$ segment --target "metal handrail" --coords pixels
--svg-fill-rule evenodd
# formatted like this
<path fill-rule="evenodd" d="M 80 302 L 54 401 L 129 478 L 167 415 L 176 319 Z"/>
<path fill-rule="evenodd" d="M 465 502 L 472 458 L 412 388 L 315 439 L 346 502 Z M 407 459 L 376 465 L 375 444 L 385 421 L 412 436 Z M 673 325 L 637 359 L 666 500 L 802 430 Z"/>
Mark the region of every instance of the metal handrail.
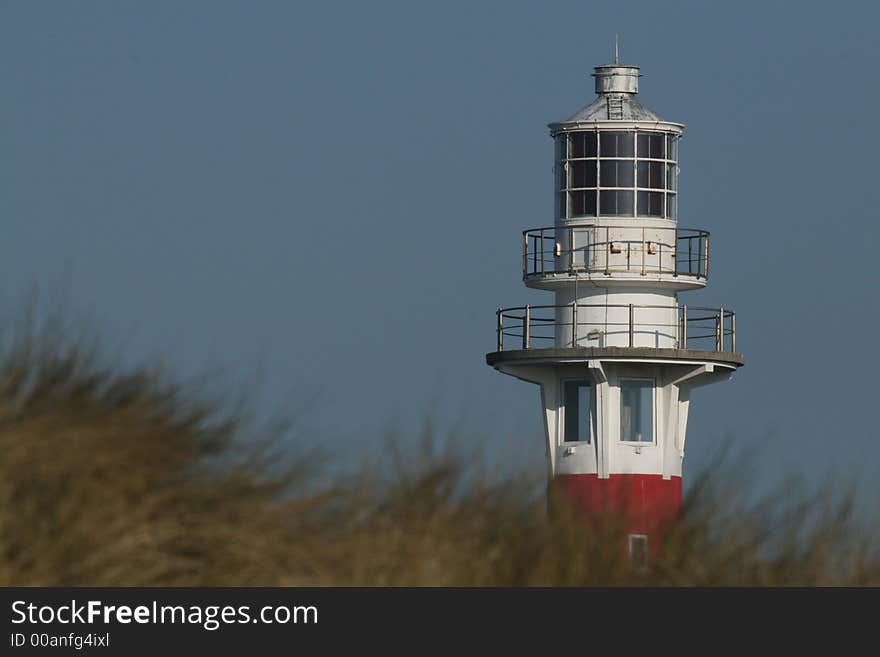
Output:
<path fill-rule="evenodd" d="M 606 332 L 610 328 L 628 332 L 628 346 L 634 346 L 634 335 L 642 330 L 670 329 L 674 334 L 676 349 L 701 349 L 719 352 L 736 352 L 736 328 L 735 313 L 729 309 L 682 305 L 678 306 L 622 304 L 587 304 L 573 303 L 561 305 L 531 305 L 497 309 L 497 351 L 514 348 L 532 349 L 538 341 L 542 346 L 548 341 L 557 342 L 556 327 L 561 326 L 569 327 L 570 342 L 554 346 L 581 347 L 578 328 L 601 325 Z M 579 320 L 579 309 L 599 309 L 606 310 L 610 308 L 627 309 L 627 321 L 608 321 L 607 317 L 600 322 Z M 673 324 L 658 322 L 656 317 L 642 324 L 638 320 L 638 311 L 644 309 L 664 309 L 677 311 L 677 321 Z M 559 321 L 555 311 L 562 308 L 571 309 L 572 321 Z M 505 345 L 505 337 L 518 339 L 513 346 Z M 547 317 L 548 311 L 554 315 Z"/>
<path fill-rule="evenodd" d="M 524 280 L 552 275 L 582 273 L 597 273 L 609 275 L 616 273 L 665 274 L 706 280 L 709 270 L 709 232 L 705 230 L 673 227 L 636 226 L 623 224 L 601 225 L 594 223 L 584 223 L 526 229 L 522 234 L 522 274 Z M 641 231 L 641 237 L 636 239 L 620 239 L 611 233 L 618 230 Z M 660 240 L 648 238 L 658 233 L 668 236 Z M 559 238 L 561 234 L 566 237 L 568 247 L 564 248 Z M 582 246 L 574 246 L 579 241 L 585 242 Z M 585 237 L 581 241 L 575 237 Z"/>

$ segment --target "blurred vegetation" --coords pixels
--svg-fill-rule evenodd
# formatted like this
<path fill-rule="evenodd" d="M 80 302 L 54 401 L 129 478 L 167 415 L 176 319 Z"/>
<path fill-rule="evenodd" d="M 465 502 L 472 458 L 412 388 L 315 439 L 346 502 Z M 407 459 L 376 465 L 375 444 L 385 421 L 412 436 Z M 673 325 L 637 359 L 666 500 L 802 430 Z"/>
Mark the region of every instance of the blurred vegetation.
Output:
<path fill-rule="evenodd" d="M 124 373 L 104 365 L 94 346 L 69 340 L 61 322 L 28 322 L 4 337 L 0 371 L 0 585 L 135 585 L 139 586 L 258 585 L 296 586 L 315 585 L 880 585 L 880 568 L 875 537 L 855 520 L 851 501 L 840 495 L 831 503 L 821 493 L 793 504 L 788 493 L 757 503 L 737 502 L 731 491 L 744 485 L 733 476 L 721 485 L 717 477 L 692 485 L 681 520 L 669 528 L 663 547 L 644 568 L 634 568 L 625 556 L 623 536 L 609 521 L 592 527 L 558 502 L 548 515 L 544 485 L 525 476 L 501 476 L 456 449 L 438 449 L 429 430 L 410 453 L 397 440 L 392 467 L 367 468 L 353 476 L 329 476 L 318 458 L 283 459 L 285 432 L 268 441 L 253 436 L 238 407 L 203 397 L 197 384 L 175 385 L 147 367 Z"/>

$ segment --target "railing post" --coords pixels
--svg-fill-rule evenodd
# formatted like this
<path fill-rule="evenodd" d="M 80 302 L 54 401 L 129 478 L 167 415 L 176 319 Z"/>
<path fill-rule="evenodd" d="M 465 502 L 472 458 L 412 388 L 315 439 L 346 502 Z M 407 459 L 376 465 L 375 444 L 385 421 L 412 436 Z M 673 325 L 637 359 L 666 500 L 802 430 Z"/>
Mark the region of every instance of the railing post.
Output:
<path fill-rule="evenodd" d="M 538 264 L 539 250 L 541 251 L 542 265 L 543 263 L 543 232 L 542 230 L 538 237 L 532 236 L 533 243 L 532 250 L 532 270 L 536 275 L 538 272 Z"/>
<path fill-rule="evenodd" d="M 503 315 L 502 310 L 500 307 L 497 312 L 497 351 L 503 351 Z"/>
<path fill-rule="evenodd" d="M 704 278 L 708 278 L 709 270 L 709 257 L 710 255 L 709 238 L 708 234 L 705 239 L 705 269 Z"/>
<path fill-rule="evenodd" d="M 634 347 L 634 305 L 629 303 L 629 347 Z"/>
<path fill-rule="evenodd" d="M 680 348 L 687 349 L 687 342 L 688 320 L 687 305 L 685 304 L 682 309 L 682 328 L 681 343 Z"/>
<path fill-rule="evenodd" d="M 641 274 L 643 277 L 646 273 L 646 266 L 647 251 L 645 237 L 645 229 L 643 226 L 641 230 L 642 236 L 642 261 Z"/>
<path fill-rule="evenodd" d="M 736 317 L 735 313 L 731 313 L 731 351 L 735 353 L 736 351 L 736 322 L 735 317 Z"/>
<path fill-rule="evenodd" d="M 688 274 L 693 274 L 693 241 L 692 237 L 687 239 L 688 243 Z M 702 237 L 697 238 L 702 242 Z"/>
<path fill-rule="evenodd" d="M 674 231 L 673 261 L 673 276 L 676 277 L 678 276 L 678 242 L 679 244 L 678 230 L 677 225 Z"/>
<path fill-rule="evenodd" d="M 527 232 L 523 232 L 522 245 L 522 275 L 524 280 L 527 276 L 527 266 L 528 246 L 529 236 Z"/>
<path fill-rule="evenodd" d="M 525 309 L 524 321 L 523 334 L 523 342 L 522 346 L 524 350 L 529 349 L 530 343 L 530 307 L 528 304 Z"/>
<path fill-rule="evenodd" d="M 609 229 L 606 225 L 605 229 L 606 235 L 605 261 L 606 259 L 605 268 L 605 275 L 610 275 L 610 265 L 611 245 L 609 237 Z"/>
<path fill-rule="evenodd" d="M 677 318 L 676 319 L 677 322 L 676 327 L 676 348 L 681 348 L 681 344 L 682 334 L 683 329 L 682 312 L 681 307 L 678 307 L 676 311 Z"/>
<path fill-rule="evenodd" d="M 545 244 L 544 229 L 541 229 L 540 234 L 540 263 L 541 275 L 544 275 L 545 271 L 545 250 L 544 246 Z M 554 236 L 554 245 L 555 243 L 555 234 Z M 537 244 L 536 246 L 536 253 L 537 251 Z M 536 263 L 537 261 L 537 254 L 536 256 Z M 555 262 L 554 264 L 554 270 L 555 268 Z"/>
<path fill-rule="evenodd" d="M 588 273 L 592 273 L 591 267 L 592 233 L 590 229 L 585 229 L 584 232 L 585 243 L 584 252 L 584 270 Z"/>
<path fill-rule="evenodd" d="M 572 347 L 575 347 L 577 344 L 577 302 L 575 299 L 572 303 Z"/>
<path fill-rule="evenodd" d="M 717 322 L 716 345 L 716 350 L 720 352 L 724 352 L 723 345 L 724 325 L 723 320 L 723 316 L 724 312 L 722 307 L 719 310 Z"/>

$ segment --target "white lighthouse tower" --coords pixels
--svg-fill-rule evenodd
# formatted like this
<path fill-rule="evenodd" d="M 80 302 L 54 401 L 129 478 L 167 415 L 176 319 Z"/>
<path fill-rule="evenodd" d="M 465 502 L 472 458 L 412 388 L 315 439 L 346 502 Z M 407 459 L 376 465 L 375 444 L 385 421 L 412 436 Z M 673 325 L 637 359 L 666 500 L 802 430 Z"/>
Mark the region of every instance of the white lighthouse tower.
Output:
<path fill-rule="evenodd" d="M 661 525 L 678 514 L 681 502 L 681 480 L 690 394 L 694 388 L 728 378 L 745 360 L 736 350 L 735 314 L 729 309 L 688 306 L 679 299 L 679 293 L 705 287 L 709 272 L 709 232 L 678 226 L 679 143 L 684 125 L 662 119 L 637 100 L 639 68 L 617 63 L 595 67 L 595 100 L 568 119 L 548 125 L 555 144 L 555 224 L 522 232 L 522 274 L 525 285 L 554 294 L 547 304 L 498 309 L 496 349 L 485 357 L 493 368 L 540 386 L 549 474 L 588 513 L 616 511 L 628 522 L 630 551 L 655 550 Z"/>

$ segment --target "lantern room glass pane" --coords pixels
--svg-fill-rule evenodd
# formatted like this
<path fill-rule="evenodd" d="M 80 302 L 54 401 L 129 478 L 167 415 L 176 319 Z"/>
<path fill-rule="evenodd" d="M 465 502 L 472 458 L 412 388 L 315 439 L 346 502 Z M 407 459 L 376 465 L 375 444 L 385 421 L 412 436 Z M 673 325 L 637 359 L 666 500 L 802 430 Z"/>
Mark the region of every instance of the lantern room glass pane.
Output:
<path fill-rule="evenodd" d="M 666 139 L 667 141 L 667 150 L 666 159 L 671 160 L 678 161 L 678 137 L 671 135 L 667 135 Z"/>
<path fill-rule="evenodd" d="M 570 181 L 570 187 L 575 188 L 596 187 L 596 162 L 593 160 L 583 160 L 579 161 L 573 161 L 568 164 L 571 172 Z"/>
<path fill-rule="evenodd" d="M 564 442 L 590 442 L 590 420 L 592 404 L 592 387 L 589 381 L 564 381 Z"/>
<path fill-rule="evenodd" d="M 555 141 L 555 160 L 558 162 L 567 158 L 567 140 L 568 138 L 566 134 L 561 134 L 556 136 Z"/>
<path fill-rule="evenodd" d="M 596 216 L 596 191 L 590 190 L 588 191 L 576 191 L 570 192 L 571 202 L 571 217 L 590 216 Z"/>
<path fill-rule="evenodd" d="M 638 172 L 638 187 L 642 188 L 663 189 L 663 173 L 664 163 L 660 162 L 639 161 L 637 164 Z"/>
<path fill-rule="evenodd" d="M 666 197 L 666 217 L 674 220 L 677 216 L 677 196 L 672 193 L 667 193 Z"/>
<path fill-rule="evenodd" d="M 623 379 L 620 383 L 621 410 L 620 423 L 620 440 L 624 442 L 654 442 L 653 429 L 653 401 L 654 381 L 645 379 Z"/>
<path fill-rule="evenodd" d="M 600 133 L 600 151 L 601 157 L 627 157 L 632 158 L 635 156 L 634 149 L 634 133 L 630 132 L 604 131 Z"/>
<path fill-rule="evenodd" d="M 640 216 L 649 216 L 662 217 L 663 213 L 663 192 L 657 192 L 639 191 L 637 200 L 638 206 L 638 210 L 637 214 Z"/>
<path fill-rule="evenodd" d="M 634 187 L 634 181 L 633 160 L 600 160 L 600 183 L 602 187 Z"/>
<path fill-rule="evenodd" d="M 571 144 L 570 158 L 587 158 L 596 157 L 596 134 L 593 130 L 588 132 L 576 132 L 570 134 Z"/>
<path fill-rule="evenodd" d="M 612 216 L 633 216 L 633 192 L 629 190 L 602 190 L 600 196 L 600 214 Z"/>
<path fill-rule="evenodd" d="M 677 168 L 675 164 L 667 164 L 666 184 L 666 188 L 673 191 L 677 190 Z"/>
<path fill-rule="evenodd" d="M 644 158 L 663 159 L 665 154 L 664 151 L 664 135 L 661 133 L 640 133 L 638 136 L 638 158 Z"/>
<path fill-rule="evenodd" d="M 566 163 L 564 162 L 558 162 L 555 167 L 556 183 L 556 190 L 562 190 L 567 188 Z"/>
<path fill-rule="evenodd" d="M 566 207 L 567 193 L 564 191 L 556 193 L 556 216 L 560 218 L 566 218 Z"/>

